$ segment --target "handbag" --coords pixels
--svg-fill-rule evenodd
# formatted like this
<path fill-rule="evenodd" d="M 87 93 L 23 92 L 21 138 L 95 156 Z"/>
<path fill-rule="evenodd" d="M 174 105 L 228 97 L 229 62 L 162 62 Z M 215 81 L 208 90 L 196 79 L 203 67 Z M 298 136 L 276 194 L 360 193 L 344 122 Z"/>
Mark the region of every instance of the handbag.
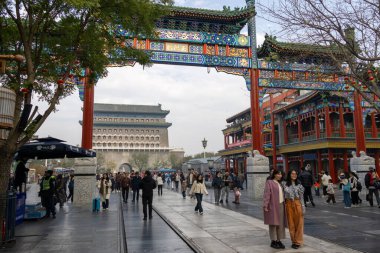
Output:
<path fill-rule="evenodd" d="M 374 187 L 377 189 L 380 189 L 380 181 L 375 181 L 374 183 Z"/>

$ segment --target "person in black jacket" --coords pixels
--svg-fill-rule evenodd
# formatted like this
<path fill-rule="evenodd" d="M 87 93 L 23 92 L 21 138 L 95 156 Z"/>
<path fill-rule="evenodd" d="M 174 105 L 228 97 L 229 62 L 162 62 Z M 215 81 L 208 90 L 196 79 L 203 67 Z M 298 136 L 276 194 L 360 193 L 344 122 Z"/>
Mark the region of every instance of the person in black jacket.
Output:
<path fill-rule="evenodd" d="M 141 182 L 141 178 L 139 174 L 139 172 L 135 172 L 135 173 L 131 180 L 131 185 L 133 193 L 133 197 L 132 202 L 135 202 L 135 199 L 138 203 L 139 197 L 139 186 Z"/>
<path fill-rule="evenodd" d="M 29 170 L 30 169 L 26 168 L 26 163 L 28 159 L 27 157 L 23 156 L 18 159 L 15 172 L 15 177 L 14 184 L 15 188 L 19 190 L 19 192 L 22 192 L 22 185 L 27 183 L 27 175 Z"/>
<path fill-rule="evenodd" d="M 311 170 L 309 163 L 306 167 L 307 168 L 301 167 L 301 172 L 299 178 L 300 181 L 305 190 L 304 193 L 304 200 L 305 206 L 307 206 L 306 203 L 307 203 L 309 199 L 313 207 L 315 207 L 315 205 L 313 201 L 312 193 L 311 189 L 314 184 L 313 175 L 312 177 Z"/>
<path fill-rule="evenodd" d="M 220 197 L 221 193 L 221 189 L 222 189 L 224 183 L 221 177 L 221 173 L 218 171 L 217 171 L 215 176 L 212 182 L 212 187 L 214 187 L 214 193 L 215 201 L 214 203 L 218 205 L 219 205 Z"/>
<path fill-rule="evenodd" d="M 144 177 L 141 181 L 140 185 L 140 189 L 142 189 L 142 196 L 143 210 L 144 216 L 143 220 L 147 220 L 147 204 L 149 207 L 149 219 L 152 219 L 152 207 L 153 195 L 153 191 L 156 187 L 156 183 L 154 179 L 152 178 L 151 173 L 150 171 L 145 171 Z"/>

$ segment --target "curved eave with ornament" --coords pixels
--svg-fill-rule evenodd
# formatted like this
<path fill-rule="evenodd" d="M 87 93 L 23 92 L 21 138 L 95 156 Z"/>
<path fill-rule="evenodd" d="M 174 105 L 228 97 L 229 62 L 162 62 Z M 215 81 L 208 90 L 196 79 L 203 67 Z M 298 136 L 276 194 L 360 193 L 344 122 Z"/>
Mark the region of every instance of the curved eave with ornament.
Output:
<path fill-rule="evenodd" d="M 254 7 L 236 8 L 232 10 L 228 7 L 224 7 L 224 10 L 213 10 L 193 8 L 179 7 L 174 6 L 170 10 L 170 14 L 161 18 L 156 21 L 156 28 L 175 29 L 189 31 L 198 31 L 214 33 L 221 33 L 234 34 L 239 33 L 249 20 L 251 18 L 255 15 L 255 11 Z"/>

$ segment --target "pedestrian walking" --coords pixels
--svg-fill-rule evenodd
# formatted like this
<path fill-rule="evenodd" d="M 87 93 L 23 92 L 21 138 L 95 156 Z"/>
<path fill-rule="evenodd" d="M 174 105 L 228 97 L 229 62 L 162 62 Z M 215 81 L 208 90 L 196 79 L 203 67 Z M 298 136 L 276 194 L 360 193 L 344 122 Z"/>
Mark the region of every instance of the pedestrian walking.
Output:
<path fill-rule="evenodd" d="M 132 174 L 133 176 L 131 180 L 131 185 L 133 193 L 133 197 L 132 202 L 133 202 L 137 201 L 138 203 L 139 197 L 139 188 L 141 180 L 141 178 L 139 174 L 139 172 L 136 172 Z"/>
<path fill-rule="evenodd" d="M 213 179 L 212 184 L 213 189 L 214 187 L 214 203 L 218 205 L 219 205 L 220 196 L 221 194 L 221 190 L 223 186 L 223 180 L 222 180 L 220 171 L 218 171 L 217 170 L 216 175 Z"/>
<path fill-rule="evenodd" d="M 192 187 L 192 185 L 195 179 L 195 174 L 194 169 L 190 169 L 190 170 L 186 179 L 187 179 L 187 183 L 188 191 L 189 193 Z M 190 195 L 190 194 L 191 193 L 187 194 Z"/>
<path fill-rule="evenodd" d="M 320 185 L 318 181 L 314 183 L 315 196 L 316 195 L 318 197 L 320 197 Z"/>
<path fill-rule="evenodd" d="M 228 202 L 228 200 L 230 188 L 231 179 L 229 173 L 230 172 L 225 172 L 225 173 L 222 178 L 223 180 L 223 187 L 221 192 L 221 196 L 220 203 L 224 204 L 223 203 L 224 196 L 225 196 L 225 200 L 227 204 Z"/>
<path fill-rule="evenodd" d="M 190 195 L 196 194 L 195 195 L 197 202 L 197 203 L 195 207 L 195 212 L 199 212 L 200 215 L 203 215 L 202 201 L 203 195 L 204 194 L 208 195 L 208 192 L 204 183 L 203 176 L 200 174 L 199 174 L 194 182 L 190 191 Z"/>
<path fill-rule="evenodd" d="M 240 204 L 240 200 L 241 192 L 239 188 L 237 187 L 234 188 L 234 193 L 235 199 L 232 203 L 236 204 Z"/>
<path fill-rule="evenodd" d="M 348 175 L 345 173 L 341 173 L 339 177 L 340 179 L 340 183 L 342 187 L 343 195 L 343 199 L 345 207 L 346 208 L 351 208 L 351 199 L 350 194 L 351 190 L 351 186 Z"/>
<path fill-rule="evenodd" d="M 182 171 L 180 174 L 181 190 L 183 198 L 184 200 L 186 197 L 187 181 L 183 173 Z"/>
<path fill-rule="evenodd" d="M 367 189 L 368 193 L 367 197 L 366 198 L 370 203 L 371 208 L 373 205 L 373 195 L 375 195 L 378 206 L 380 209 L 380 200 L 379 195 L 380 183 L 380 179 L 378 175 L 373 167 L 369 167 L 369 170 L 365 177 L 365 185 Z"/>
<path fill-rule="evenodd" d="M 359 195 L 358 184 L 358 180 L 355 173 L 351 171 L 349 174 L 349 180 L 351 187 L 351 194 L 352 206 L 354 207 L 358 207 L 359 203 Z"/>
<path fill-rule="evenodd" d="M 297 171 L 293 169 L 288 172 L 286 179 L 286 182 L 283 183 L 285 196 L 285 201 L 286 213 L 289 231 L 292 243 L 292 248 L 297 249 L 303 245 L 304 224 L 305 204 L 301 202 L 303 200 L 304 188 L 299 182 L 297 172 Z"/>
<path fill-rule="evenodd" d="M 281 240 L 285 238 L 285 230 L 286 222 L 285 213 L 284 196 L 282 187 L 281 182 L 283 175 L 282 171 L 274 169 L 271 177 L 266 181 L 264 190 L 263 201 L 264 220 L 264 224 L 269 225 L 269 233 L 271 241 L 270 247 L 277 249 L 281 249 L 285 248 Z"/>
<path fill-rule="evenodd" d="M 130 180 L 129 173 L 125 172 L 122 174 L 121 185 L 122 195 L 124 203 L 126 203 L 128 202 L 129 192 L 130 184 Z"/>
<path fill-rule="evenodd" d="M 110 200 L 111 190 L 112 184 L 108 176 L 108 174 L 104 174 L 98 184 L 99 193 L 101 198 L 103 211 L 104 210 L 108 210 L 109 206 L 109 198 Z"/>
<path fill-rule="evenodd" d="M 71 202 L 73 202 L 74 186 L 74 175 L 70 175 L 70 180 L 68 185 L 69 193 L 69 197 L 68 195 L 67 200 L 71 200 Z"/>
<path fill-rule="evenodd" d="M 329 178 L 329 180 L 326 191 L 328 196 L 327 200 L 325 201 L 329 204 L 332 199 L 332 201 L 333 205 L 334 204 L 336 203 L 335 198 L 335 194 L 334 185 L 331 178 L 330 180 Z"/>
<path fill-rule="evenodd" d="M 156 182 L 157 180 L 158 194 L 160 196 L 162 196 L 163 180 L 163 176 L 160 172 L 157 177 L 157 178 Z"/>
<path fill-rule="evenodd" d="M 177 173 L 175 173 L 175 187 L 177 193 L 179 189 L 180 178 L 180 175 L 177 171 Z"/>
<path fill-rule="evenodd" d="M 60 208 L 62 208 L 67 200 L 66 192 L 65 191 L 66 185 L 62 174 L 59 174 L 56 179 L 56 193 L 57 199 L 60 205 Z"/>
<path fill-rule="evenodd" d="M 325 198 L 328 194 L 327 191 L 328 183 L 329 185 L 329 180 L 331 180 L 332 179 L 330 175 L 329 176 L 327 171 L 322 171 L 323 174 L 321 178 L 322 184 L 322 189 L 323 195 Z"/>
<path fill-rule="evenodd" d="M 40 191 L 39 196 L 40 194 L 42 206 L 46 208 L 46 213 L 45 218 L 50 217 L 51 213 L 54 220 L 56 218 L 56 214 L 54 202 L 54 197 L 56 185 L 56 181 L 52 170 L 47 170 L 40 184 Z"/>
<path fill-rule="evenodd" d="M 301 167 L 301 173 L 299 177 L 298 177 L 304 189 L 304 196 L 303 194 L 305 206 L 307 207 L 307 203 L 310 202 L 314 208 L 315 206 L 315 204 L 313 200 L 312 191 L 311 189 L 314 183 L 313 177 L 310 170 L 310 165 L 308 163 L 307 168 L 307 170 L 305 167 Z"/>
<path fill-rule="evenodd" d="M 146 172 L 145 170 L 144 176 L 141 181 L 140 184 L 140 189 L 142 189 L 142 194 L 143 212 L 144 216 L 143 220 L 147 220 L 147 215 L 149 210 L 149 219 L 152 219 L 152 209 L 153 195 L 153 191 L 156 187 L 156 183 L 153 178 L 152 179 L 151 173 L 148 169 Z M 149 208 L 147 211 L 147 207 Z"/>

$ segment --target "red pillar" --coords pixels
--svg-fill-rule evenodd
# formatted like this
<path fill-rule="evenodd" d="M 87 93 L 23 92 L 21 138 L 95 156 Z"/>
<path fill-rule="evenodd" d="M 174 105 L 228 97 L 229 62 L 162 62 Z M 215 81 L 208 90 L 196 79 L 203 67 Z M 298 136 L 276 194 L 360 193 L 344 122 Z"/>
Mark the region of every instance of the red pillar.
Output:
<path fill-rule="evenodd" d="M 372 112 L 371 114 L 371 118 L 372 134 L 372 138 L 377 138 L 378 134 L 377 126 L 376 125 L 375 112 Z"/>
<path fill-rule="evenodd" d="M 326 106 L 325 109 L 325 117 L 326 133 L 326 137 L 331 137 L 332 133 L 332 129 L 330 119 L 330 110 L 328 106 Z"/>
<path fill-rule="evenodd" d="M 259 73 L 257 69 L 252 69 L 250 70 L 251 78 L 251 88 L 250 92 L 251 108 L 251 118 L 252 140 L 252 149 L 254 150 L 258 150 L 262 155 L 263 153 L 263 148 L 261 134 L 260 113 L 259 99 L 259 95 L 258 78 Z"/>
<path fill-rule="evenodd" d="M 238 159 L 234 158 L 233 162 L 234 164 L 234 174 L 237 175 L 238 175 Z"/>
<path fill-rule="evenodd" d="M 321 153 L 319 149 L 317 152 L 317 161 L 318 171 L 321 171 L 323 169 L 322 160 Z"/>
<path fill-rule="evenodd" d="M 375 153 L 375 167 L 378 174 L 380 174 L 380 161 L 379 163 L 380 155 L 380 150 L 376 150 Z"/>
<path fill-rule="evenodd" d="M 344 104 L 340 103 L 339 109 L 339 113 L 340 129 L 340 137 L 344 138 L 345 137 L 346 137 L 345 125 L 344 116 L 343 105 Z"/>
<path fill-rule="evenodd" d="M 224 148 L 227 149 L 227 135 L 225 135 L 224 138 Z"/>
<path fill-rule="evenodd" d="M 354 115 L 355 121 L 354 119 L 355 128 L 356 150 L 356 154 L 359 155 L 360 151 L 366 151 L 365 136 L 363 122 L 362 108 L 361 103 L 361 99 L 359 94 L 356 90 L 354 93 L 354 107 L 355 105 Z"/>
<path fill-rule="evenodd" d="M 328 157 L 329 163 L 330 175 L 332 178 L 333 183 L 337 183 L 337 176 L 335 170 L 333 155 L 333 153 L 331 149 L 328 149 Z"/>
<path fill-rule="evenodd" d="M 318 110 L 316 110 L 315 113 L 315 123 L 316 135 L 316 139 L 319 139 L 320 137 L 320 132 L 319 117 Z"/>
<path fill-rule="evenodd" d="M 344 171 L 347 172 L 348 172 L 348 157 L 347 150 L 343 150 L 343 163 Z"/>
<path fill-rule="evenodd" d="M 303 153 L 304 152 L 300 152 L 299 155 L 300 159 L 299 157 L 300 161 L 300 167 L 304 167 Z"/>
<path fill-rule="evenodd" d="M 285 170 L 286 174 L 289 170 L 288 157 L 288 156 L 286 153 L 284 156 Z"/>
<path fill-rule="evenodd" d="M 93 119 L 94 97 L 94 85 L 90 83 L 89 78 L 90 70 L 86 68 L 86 75 L 84 79 L 84 93 L 83 112 L 82 133 L 82 148 L 88 149 L 92 149 L 93 126 Z"/>
<path fill-rule="evenodd" d="M 301 121 L 301 116 L 298 116 L 298 139 L 299 141 L 297 142 L 302 142 L 302 128 L 301 124 L 302 120 Z"/>
<path fill-rule="evenodd" d="M 274 95 L 270 94 L 270 98 L 271 118 L 271 127 L 272 127 L 271 131 L 272 137 L 271 135 L 272 149 L 272 154 L 273 164 L 273 168 L 277 168 L 277 159 L 276 144 L 275 127 L 275 116 L 273 112 L 274 110 L 273 96 Z"/>

